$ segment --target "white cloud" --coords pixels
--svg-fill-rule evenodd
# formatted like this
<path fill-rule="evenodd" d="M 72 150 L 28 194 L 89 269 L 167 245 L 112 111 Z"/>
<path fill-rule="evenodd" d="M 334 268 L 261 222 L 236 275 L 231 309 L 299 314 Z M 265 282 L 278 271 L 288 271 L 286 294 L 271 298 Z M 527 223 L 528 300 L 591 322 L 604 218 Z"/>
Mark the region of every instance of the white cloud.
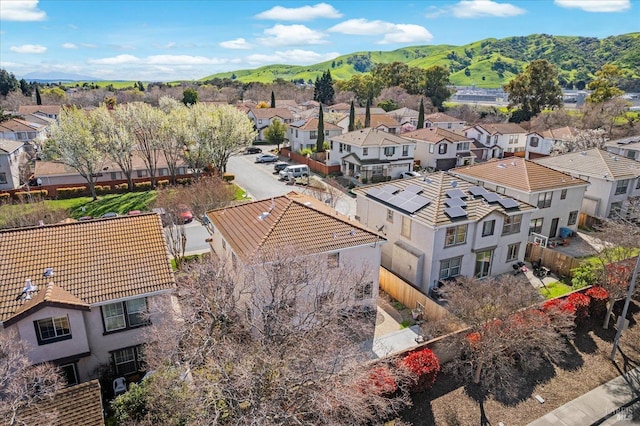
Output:
<path fill-rule="evenodd" d="M 62 44 L 61 47 L 67 49 L 78 49 L 78 45 L 75 45 L 77 44 L 67 42 Z"/>
<path fill-rule="evenodd" d="M 81 43 L 81 47 L 82 46 L 86 48 L 89 48 L 94 49 L 99 47 L 98 45 L 90 43 Z"/>
<path fill-rule="evenodd" d="M 271 28 L 265 29 L 264 32 L 265 37 L 258 39 L 261 44 L 269 46 L 281 46 L 304 45 L 323 44 L 325 35 L 320 32 L 312 30 L 303 25 L 282 25 L 278 24 Z"/>
<path fill-rule="evenodd" d="M 385 35 L 382 39 L 377 42 L 377 44 L 407 43 L 426 42 L 433 40 L 432 34 L 424 27 L 412 24 L 396 24 L 379 20 L 371 21 L 362 18 L 358 19 L 351 19 L 340 23 L 328 29 L 329 32 L 334 32 L 351 35 L 367 35 L 371 36 L 380 35 Z"/>
<path fill-rule="evenodd" d="M 250 49 L 251 47 L 249 43 L 243 38 L 237 38 L 237 39 L 226 41 L 219 43 L 220 46 L 224 48 L 231 49 L 236 49 L 243 50 Z"/>
<path fill-rule="evenodd" d="M 620 12 L 631 8 L 631 4 L 630 0 L 554 0 L 555 4 L 561 7 L 568 8 L 578 8 L 588 12 Z"/>
<path fill-rule="evenodd" d="M 255 16 L 257 19 L 264 19 L 286 21 L 307 21 L 319 18 L 339 18 L 344 16 L 332 6 L 325 3 L 320 3 L 312 6 L 304 6 L 296 8 L 288 8 L 280 6 L 276 6 Z"/>
<path fill-rule="evenodd" d="M 145 63 L 152 65 L 197 65 L 210 64 L 215 65 L 223 63 L 227 63 L 225 59 L 215 58 L 210 58 L 201 56 L 179 55 L 154 55 L 142 60 Z"/>
<path fill-rule="evenodd" d="M 249 65 L 256 66 L 266 64 L 295 64 L 306 65 L 329 60 L 340 56 L 340 53 L 335 52 L 323 53 L 322 54 L 311 51 L 296 49 L 284 51 L 277 51 L 271 54 L 257 54 L 246 56 L 243 60 L 249 63 Z"/>
<path fill-rule="evenodd" d="M 124 54 L 125 55 L 120 55 L 113 57 L 98 59 L 92 59 L 88 60 L 88 63 L 93 64 L 100 64 L 109 65 L 124 64 L 139 63 L 141 60 L 137 57 L 132 55 L 128 55 Z"/>
<path fill-rule="evenodd" d="M 527 12 L 523 9 L 508 3 L 500 3 L 490 0 L 464 0 L 452 6 L 452 12 L 455 17 L 460 18 L 496 17 L 507 17 L 521 15 Z"/>
<path fill-rule="evenodd" d="M 408 24 L 396 24 L 393 31 L 386 34 L 383 39 L 376 44 L 410 43 L 423 43 L 431 41 L 433 39 L 433 35 L 424 27 L 418 25 Z"/>
<path fill-rule="evenodd" d="M 175 42 L 169 42 L 163 45 L 156 44 L 153 46 L 159 49 L 171 49 L 177 46 Z"/>
<path fill-rule="evenodd" d="M 10 49 L 12 52 L 24 54 L 39 54 L 43 53 L 47 51 L 46 47 L 41 45 L 25 44 L 21 46 L 11 46 Z"/>
<path fill-rule="evenodd" d="M 0 20 L 9 21 L 41 21 L 46 19 L 46 13 L 43 11 L 38 9 L 38 0 L 16 0 L 8 1 L 4 0 L 0 2 Z"/>

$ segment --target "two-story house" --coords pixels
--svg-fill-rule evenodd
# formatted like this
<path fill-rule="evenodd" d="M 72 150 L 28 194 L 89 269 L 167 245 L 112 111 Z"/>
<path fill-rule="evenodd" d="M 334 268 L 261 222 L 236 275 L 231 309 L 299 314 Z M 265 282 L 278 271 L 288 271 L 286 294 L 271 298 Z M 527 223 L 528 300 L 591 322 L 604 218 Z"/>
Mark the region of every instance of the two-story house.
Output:
<path fill-rule="evenodd" d="M 465 129 L 464 132 L 467 137 L 476 139 L 490 149 L 489 154 L 489 158 L 501 158 L 505 152 L 516 153 L 526 151 L 527 135 L 527 131 L 515 123 L 481 123 Z"/>
<path fill-rule="evenodd" d="M 419 111 L 418 111 L 405 107 L 394 110 L 385 113 L 390 116 L 396 120 L 402 126 L 408 124 L 416 128 L 419 116 Z"/>
<path fill-rule="evenodd" d="M 0 138 L 10 140 L 19 141 L 34 146 L 33 150 L 37 150 L 46 139 L 48 126 L 26 121 L 21 119 L 14 118 L 0 123 Z"/>
<path fill-rule="evenodd" d="M 264 141 L 265 139 L 264 130 L 272 124 L 274 120 L 278 120 L 287 125 L 294 121 L 294 116 L 288 108 L 251 108 L 247 113 L 248 118 L 253 121 L 255 130 L 259 133 L 256 135 L 257 140 Z"/>
<path fill-rule="evenodd" d="M 0 231 L 0 320 L 3 328 L 15 330 L 19 339 L 27 343 L 29 360 L 33 363 L 50 362 L 60 367 L 70 384 L 82 382 L 98 377 L 98 368 L 109 365 L 116 375 L 135 380 L 144 369 L 142 351 L 145 335 L 145 325 L 159 321 L 173 312 L 150 312 L 151 299 L 174 292 L 175 283 L 160 217 L 154 214 L 123 217 Z"/>
<path fill-rule="evenodd" d="M 318 125 L 319 121 L 317 117 L 314 117 L 303 120 L 295 121 L 289 125 L 287 133 L 290 146 L 292 151 L 297 152 L 306 148 L 311 149 L 315 148 L 318 137 Z M 324 128 L 325 140 L 328 140 L 332 137 L 342 134 L 342 128 L 334 124 L 324 121 Z"/>
<path fill-rule="evenodd" d="M 568 126 L 547 130 L 539 132 L 531 132 L 526 135 L 526 155 L 528 159 L 533 159 L 549 155 L 555 152 L 562 152 L 564 148 L 564 142 L 572 139 L 576 137 L 578 130 Z"/>
<path fill-rule="evenodd" d="M 433 127 L 437 127 L 453 131 L 461 131 L 465 128 L 466 124 L 465 120 L 461 120 L 443 113 L 438 112 L 430 114 L 424 116 L 424 124 L 425 128 Z"/>
<path fill-rule="evenodd" d="M 381 131 L 394 134 L 398 134 L 401 133 L 401 124 L 392 117 L 388 115 L 382 109 L 382 113 L 376 113 L 372 111 L 370 114 L 370 120 L 369 127 Z M 358 114 L 356 111 L 355 118 L 356 128 L 364 126 L 366 119 L 365 113 Z M 348 132 L 349 120 L 349 116 L 347 116 L 335 123 L 342 128 L 344 133 Z"/>
<path fill-rule="evenodd" d="M 349 176 L 359 176 L 364 182 L 377 179 L 398 178 L 403 172 L 413 170 L 413 158 L 416 143 L 396 135 L 370 128 L 366 128 L 329 138 L 330 147 L 326 161 L 327 165 L 340 165 L 342 173 Z"/>
<path fill-rule="evenodd" d="M 22 142 L 10 140 L 0 139 L 0 190 L 9 190 L 16 189 L 21 185 L 20 174 L 20 168 L 25 160 L 24 144 Z"/>
<path fill-rule="evenodd" d="M 318 283 L 317 291 L 323 294 L 298 293 L 295 303 L 297 310 L 308 304 L 334 293 L 354 291 L 348 295 L 345 308 L 356 306 L 374 307 L 378 292 L 379 271 L 381 247 L 386 240 L 354 220 L 350 220 L 317 199 L 294 192 L 285 195 L 210 211 L 206 214 L 211 222 L 213 231 L 210 240 L 211 249 L 214 255 L 240 276 L 249 269 L 261 277 L 252 282 L 253 286 L 262 288 L 266 286 L 260 271 L 267 264 L 282 261 L 282 256 L 289 257 L 301 256 L 317 264 L 313 279 L 326 277 L 334 269 L 344 271 L 345 281 L 338 283 L 344 288 L 324 288 Z M 256 308 L 261 309 L 265 307 L 254 306 L 252 314 L 258 315 Z"/>
<path fill-rule="evenodd" d="M 473 140 L 462 134 L 457 133 L 437 127 L 429 127 L 402 134 L 401 136 L 416 143 L 414 159 L 423 168 L 430 170 L 448 170 L 454 167 L 462 165 L 473 164 L 475 156 L 471 151 Z"/>
<path fill-rule="evenodd" d="M 564 227 L 576 232 L 578 225 L 578 217 L 588 185 L 587 181 L 519 157 L 511 157 L 500 160 L 495 159 L 487 162 L 455 168 L 450 172 L 487 189 L 515 199 L 538 207 L 531 215 L 528 230 L 530 239 L 533 240 L 537 237 L 556 238 L 559 234 L 560 228 Z"/>
<path fill-rule="evenodd" d="M 425 294 L 437 286 L 439 280 L 459 276 L 473 276 L 481 278 L 513 271 L 512 264 L 523 260 L 527 236 L 527 225 L 535 207 L 468 182 L 447 172 L 437 172 L 425 176 L 360 187 L 353 190 L 357 195 L 357 219 L 364 225 L 382 232 L 389 242 L 382 247 L 382 265 L 413 284 Z"/>
<path fill-rule="evenodd" d="M 604 147 L 608 151 L 614 154 L 633 160 L 640 161 L 640 136 L 632 136 L 625 138 L 619 139 L 606 142 Z"/>
<path fill-rule="evenodd" d="M 536 159 L 537 163 L 587 181 L 590 183 L 584 196 L 581 212 L 592 217 L 602 218 L 619 215 L 638 219 L 638 212 L 631 212 L 629 201 L 636 201 L 640 194 L 640 162 L 596 148 L 585 151 L 568 153 L 561 155 Z"/>

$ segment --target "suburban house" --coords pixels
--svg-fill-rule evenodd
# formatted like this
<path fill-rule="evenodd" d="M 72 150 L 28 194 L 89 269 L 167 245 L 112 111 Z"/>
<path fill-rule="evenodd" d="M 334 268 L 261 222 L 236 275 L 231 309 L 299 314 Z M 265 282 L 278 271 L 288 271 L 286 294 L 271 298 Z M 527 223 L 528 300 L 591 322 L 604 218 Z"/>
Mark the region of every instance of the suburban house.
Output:
<path fill-rule="evenodd" d="M 413 170 L 413 158 L 416 143 L 399 136 L 371 128 L 365 128 L 329 138 L 330 147 L 326 161 L 326 165 L 340 165 L 342 173 L 349 176 L 360 177 L 364 182 L 379 179 L 398 178 L 403 172 Z"/>
<path fill-rule="evenodd" d="M 577 230 L 578 224 L 578 216 L 583 202 L 583 198 L 588 185 L 587 181 L 519 157 L 512 157 L 501 160 L 495 159 L 487 162 L 451 169 L 451 173 L 486 189 L 538 207 L 531 215 L 528 230 L 530 239 L 534 241 L 541 236 L 542 243 L 559 236 L 561 228 L 568 228 L 573 232 Z"/>
<path fill-rule="evenodd" d="M 20 105 L 18 111 L 18 115 L 32 114 L 47 117 L 51 119 L 58 120 L 62 106 L 60 105 Z"/>
<path fill-rule="evenodd" d="M 438 127 L 429 127 L 402 134 L 402 137 L 416 143 L 414 159 L 421 167 L 432 171 L 437 170 L 448 170 L 454 167 L 462 165 L 473 164 L 475 157 L 471 150 L 473 140 L 468 138 L 463 134 L 457 133 Z"/>
<path fill-rule="evenodd" d="M 416 128 L 418 123 L 419 111 L 418 111 L 405 107 L 394 110 L 385 113 L 390 116 L 396 120 L 402 126 L 406 124 L 410 124 L 414 128 Z"/>
<path fill-rule="evenodd" d="M 332 105 L 325 108 L 326 111 L 333 113 L 337 113 L 344 114 L 348 115 L 350 111 L 350 104 L 346 103 L 338 103 L 333 105 Z"/>
<path fill-rule="evenodd" d="M 44 142 L 47 136 L 47 125 L 42 125 L 25 121 L 25 120 L 15 118 L 0 123 L 0 138 L 5 139 L 23 142 L 22 143 L 39 146 Z"/>
<path fill-rule="evenodd" d="M 382 260 L 381 265 L 410 282 L 425 294 L 438 286 L 440 280 L 462 276 L 486 277 L 513 271 L 513 264 L 524 259 L 529 219 L 536 207 L 475 185 L 447 172 L 436 172 L 425 176 L 360 187 L 353 190 L 357 195 L 357 219 L 364 225 L 384 234 L 388 241 L 382 248 Z"/>
<path fill-rule="evenodd" d="M 610 152 L 614 154 L 628 158 L 633 160 L 640 161 L 640 136 L 633 136 L 625 138 L 609 141 L 605 143 L 605 149 Z"/>
<path fill-rule="evenodd" d="M 461 120 L 443 113 L 438 112 L 430 114 L 424 116 L 424 125 L 426 128 L 433 127 L 437 127 L 453 131 L 461 131 L 465 128 L 466 124 L 465 120 Z"/>
<path fill-rule="evenodd" d="M 396 134 L 401 133 L 401 124 L 397 122 L 394 118 L 384 113 L 375 113 L 371 112 L 370 117 L 370 128 L 389 133 Z M 347 133 L 349 125 L 349 116 L 347 116 L 335 123 L 343 129 L 343 133 Z M 360 114 L 356 113 L 355 118 L 356 128 L 363 127 L 365 122 L 366 117 L 364 113 Z"/>
<path fill-rule="evenodd" d="M 536 162 L 547 167 L 569 174 L 574 177 L 588 181 L 590 184 L 586 191 L 581 209 L 581 213 L 598 218 L 603 218 L 618 214 L 631 218 L 640 218 L 638 211 L 632 213 L 630 203 L 637 201 L 640 194 L 640 162 L 596 148 L 585 151 L 569 153 L 552 157 L 538 158 Z"/>
<path fill-rule="evenodd" d="M 104 426 L 104 420 L 101 389 L 100 384 L 98 380 L 92 380 L 87 382 L 71 386 L 66 387 L 56 392 L 52 399 L 46 399 L 29 406 L 20 416 L 20 420 L 28 423 L 26 424 L 42 424 L 42 415 L 52 413 L 56 415 L 54 425 L 59 426 Z"/>
<path fill-rule="evenodd" d="M 272 124 L 275 119 L 287 125 L 294 121 L 294 117 L 288 108 L 251 108 L 246 115 L 253 121 L 255 130 L 258 132 L 257 139 L 262 141 L 265 140 L 264 130 Z"/>
<path fill-rule="evenodd" d="M 288 126 L 287 133 L 287 138 L 293 152 L 298 152 L 302 149 L 307 148 L 311 149 L 315 148 L 318 136 L 318 127 L 319 121 L 317 117 L 313 117 L 303 120 L 295 121 Z M 334 124 L 324 121 L 324 127 L 325 141 L 328 141 L 332 137 L 342 134 L 342 128 Z"/>
<path fill-rule="evenodd" d="M 349 306 L 361 306 L 374 307 L 378 292 L 379 270 L 381 247 L 386 240 L 355 221 L 347 218 L 317 199 L 294 192 L 285 195 L 207 212 L 213 228 L 210 244 L 213 254 L 236 272 L 270 262 L 276 253 L 310 257 L 323 268 L 341 268 L 361 276 L 353 294 L 349 296 Z M 323 293 L 303 296 L 294 303 L 299 306 L 319 300 L 328 295 Z M 343 289 L 323 289 L 324 292 L 350 291 L 350 286 Z"/>
<path fill-rule="evenodd" d="M 513 153 L 525 152 L 527 144 L 527 131 L 515 123 L 481 123 L 465 129 L 464 132 L 467 137 L 476 139 L 490 149 L 489 158 L 501 158 L 505 152 Z"/>
<path fill-rule="evenodd" d="M 578 130 L 568 126 L 559 128 L 546 130 L 541 132 L 531 132 L 527 134 L 526 150 L 527 154 L 526 155 L 531 159 L 549 155 L 554 152 L 561 152 L 564 147 L 564 142 L 576 137 Z"/>
<path fill-rule="evenodd" d="M 24 145 L 22 142 L 11 140 L 0 139 L 0 190 L 9 190 L 16 189 L 21 186 L 20 173 L 20 168 L 25 160 L 25 154 Z"/>
<path fill-rule="evenodd" d="M 172 315 L 171 311 L 149 315 L 151 300 L 161 295 L 170 295 L 176 288 L 160 216 L 153 214 L 139 215 L 0 231 L 0 319 L 2 328 L 15 330 L 19 339 L 27 343 L 29 360 L 33 363 L 50 362 L 60 367 L 70 384 L 85 382 L 98 377 L 98 370 L 108 366 L 115 376 L 124 377 L 128 380 L 137 380 L 144 369 L 142 349 L 146 325 L 163 320 L 161 315 Z"/>

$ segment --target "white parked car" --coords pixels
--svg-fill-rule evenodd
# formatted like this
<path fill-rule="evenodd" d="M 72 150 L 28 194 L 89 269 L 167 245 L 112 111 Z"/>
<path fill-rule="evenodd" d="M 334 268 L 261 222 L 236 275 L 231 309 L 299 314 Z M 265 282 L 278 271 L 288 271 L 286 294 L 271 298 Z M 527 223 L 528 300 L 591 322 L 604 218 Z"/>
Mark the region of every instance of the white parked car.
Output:
<path fill-rule="evenodd" d="M 403 172 L 400 176 L 400 178 L 407 178 L 420 177 L 421 175 L 420 173 L 413 171 L 406 171 L 408 172 Z"/>

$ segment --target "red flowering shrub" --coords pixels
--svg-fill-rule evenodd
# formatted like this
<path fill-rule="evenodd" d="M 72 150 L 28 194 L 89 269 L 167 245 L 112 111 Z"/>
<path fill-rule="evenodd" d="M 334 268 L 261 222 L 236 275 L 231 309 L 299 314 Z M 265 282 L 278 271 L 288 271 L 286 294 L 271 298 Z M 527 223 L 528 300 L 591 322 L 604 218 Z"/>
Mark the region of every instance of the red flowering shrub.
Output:
<path fill-rule="evenodd" d="M 571 313 L 576 314 L 576 306 L 570 301 L 566 299 L 556 298 L 558 299 L 553 299 L 545 302 L 542 306 L 542 310 L 547 313 L 551 313 L 553 310 L 557 309 L 562 311 Z"/>
<path fill-rule="evenodd" d="M 589 315 L 590 301 L 590 297 L 584 294 L 580 293 L 573 293 L 566 298 L 567 302 L 573 304 L 575 308 L 575 319 L 577 323 L 585 321 Z"/>
<path fill-rule="evenodd" d="M 397 384 L 394 376 L 388 366 L 378 366 L 371 369 L 368 375 L 360 386 L 364 389 L 370 390 L 376 394 L 382 396 L 388 396 L 393 394 L 397 389 Z"/>
<path fill-rule="evenodd" d="M 440 370 L 440 366 L 439 361 L 435 354 L 428 347 L 420 350 L 412 352 L 400 360 L 400 367 L 405 368 L 412 372 L 415 376 L 415 379 L 412 390 L 419 392 L 428 390 L 433 385 Z"/>
<path fill-rule="evenodd" d="M 609 297 L 609 293 L 605 288 L 598 286 L 593 286 L 584 293 L 590 298 L 590 313 L 592 317 L 600 318 L 604 316 L 607 308 L 606 307 Z"/>

